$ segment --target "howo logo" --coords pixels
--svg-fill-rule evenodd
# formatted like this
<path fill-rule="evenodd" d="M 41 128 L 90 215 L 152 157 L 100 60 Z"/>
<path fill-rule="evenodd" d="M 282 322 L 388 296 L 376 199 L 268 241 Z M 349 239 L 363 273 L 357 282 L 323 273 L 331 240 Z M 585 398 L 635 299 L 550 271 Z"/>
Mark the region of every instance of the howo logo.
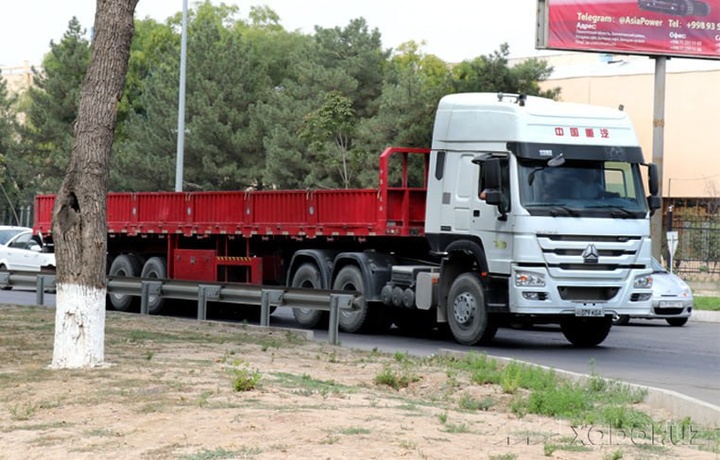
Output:
<path fill-rule="evenodd" d="M 599 252 L 594 244 L 589 244 L 582 253 L 581 255 L 585 263 L 598 263 L 599 257 Z"/>

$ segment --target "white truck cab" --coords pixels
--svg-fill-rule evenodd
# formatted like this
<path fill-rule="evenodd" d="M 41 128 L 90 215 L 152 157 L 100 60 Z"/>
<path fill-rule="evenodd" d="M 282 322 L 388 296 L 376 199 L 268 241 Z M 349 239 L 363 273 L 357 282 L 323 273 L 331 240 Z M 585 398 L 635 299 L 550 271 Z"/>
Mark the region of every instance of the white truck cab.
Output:
<path fill-rule="evenodd" d="M 438 319 L 447 321 L 458 342 L 471 344 L 492 338 L 498 325 L 519 323 L 559 323 L 566 338 L 577 346 L 594 346 L 603 341 L 610 330 L 612 315 L 641 315 L 651 310 L 652 285 L 650 215 L 659 205 L 656 167 L 646 163 L 630 119 L 621 109 L 558 102 L 542 98 L 512 94 L 466 93 L 446 96 L 440 101 L 435 120 L 428 182 L 425 232 L 432 251 L 442 257 L 442 266 L 432 282 L 438 285 Z M 644 194 L 643 169 L 647 169 L 650 195 Z"/>

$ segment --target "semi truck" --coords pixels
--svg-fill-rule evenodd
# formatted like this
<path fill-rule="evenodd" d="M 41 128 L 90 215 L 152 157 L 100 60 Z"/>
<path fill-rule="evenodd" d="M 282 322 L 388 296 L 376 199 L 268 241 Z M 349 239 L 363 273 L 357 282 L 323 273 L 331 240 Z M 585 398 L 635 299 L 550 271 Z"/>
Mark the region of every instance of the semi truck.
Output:
<path fill-rule="evenodd" d="M 490 343 L 499 327 L 538 324 L 558 324 L 564 337 L 576 347 L 600 345 L 610 332 L 613 315 L 635 316 L 650 313 L 652 292 L 650 214 L 659 207 L 657 167 L 645 161 L 629 117 L 619 109 L 561 102 L 522 94 L 464 93 L 444 96 L 437 106 L 431 148 L 388 147 L 379 157 L 379 180 L 377 189 L 353 189 L 110 193 L 107 198 L 108 275 L 120 276 L 354 291 L 360 295 L 354 309 L 340 313 L 339 328 L 348 333 L 387 331 L 393 326 L 412 332 L 443 328 L 461 345 Z M 54 195 L 38 195 L 35 204 L 35 232 L 51 240 Z M 327 320 L 326 311 L 295 308 L 293 315 L 301 326 L 314 329 Z M 139 298 L 112 293 L 107 300 L 112 308 L 123 312 L 137 307 Z M 149 300 L 149 313 L 156 314 L 170 305 L 157 295 Z"/>

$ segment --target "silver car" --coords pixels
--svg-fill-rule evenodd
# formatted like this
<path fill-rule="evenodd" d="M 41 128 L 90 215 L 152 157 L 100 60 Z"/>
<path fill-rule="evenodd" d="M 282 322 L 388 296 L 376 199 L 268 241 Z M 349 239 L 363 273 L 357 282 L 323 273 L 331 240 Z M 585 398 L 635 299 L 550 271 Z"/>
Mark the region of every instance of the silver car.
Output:
<path fill-rule="evenodd" d="M 33 230 L 29 227 L 9 226 L 0 226 L 0 270 L 23 271 L 39 272 L 44 271 L 54 271 L 56 266 L 55 254 L 42 244 L 42 241 L 39 236 L 33 234 Z"/>
<path fill-rule="evenodd" d="M 648 315 L 634 316 L 621 315 L 613 318 L 613 325 L 626 325 L 631 318 L 654 319 L 665 319 L 670 326 L 682 326 L 686 324 L 692 313 L 693 305 L 693 296 L 690 288 L 686 282 L 676 275 L 667 271 L 657 260 L 653 259 L 652 263 L 653 269 L 653 290 L 652 313 Z"/>

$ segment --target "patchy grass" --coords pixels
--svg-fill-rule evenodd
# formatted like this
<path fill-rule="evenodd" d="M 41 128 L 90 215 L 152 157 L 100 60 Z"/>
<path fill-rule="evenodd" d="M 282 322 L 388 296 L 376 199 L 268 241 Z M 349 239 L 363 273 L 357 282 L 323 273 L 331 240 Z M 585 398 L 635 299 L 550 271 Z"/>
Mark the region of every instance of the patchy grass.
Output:
<path fill-rule="evenodd" d="M 720 297 L 706 296 L 693 296 L 694 308 L 699 310 L 720 311 Z"/>
<path fill-rule="evenodd" d="M 129 458 L 208 459 L 237 458 L 537 458 L 562 451 L 562 458 L 579 459 L 594 448 L 577 442 L 572 427 L 599 426 L 628 431 L 654 429 L 693 434 L 696 445 L 681 442 L 678 448 L 718 450 L 718 430 L 696 428 L 691 420 L 668 421 L 655 417 L 642 402 L 645 393 L 595 375 L 582 384 L 565 380 L 552 371 L 517 362 L 502 364 L 482 353 L 418 358 L 405 353 L 362 352 L 312 341 L 287 330 L 108 312 L 106 327 L 106 366 L 89 370 L 48 370 L 52 355 L 53 311 L 47 308 L 0 306 L 0 354 L 4 359 L 0 377 L 0 458 L 39 458 L 51 447 L 55 456 L 71 458 L 79 453 L 103 458 L 121 451 Z M 660 451 L 647 446 L 629 446 L 602 452 L 622 452 L 628 458 L 643 458 Z M 662 454 L 682 458 L 683 451 L 665 446 Z"/>

